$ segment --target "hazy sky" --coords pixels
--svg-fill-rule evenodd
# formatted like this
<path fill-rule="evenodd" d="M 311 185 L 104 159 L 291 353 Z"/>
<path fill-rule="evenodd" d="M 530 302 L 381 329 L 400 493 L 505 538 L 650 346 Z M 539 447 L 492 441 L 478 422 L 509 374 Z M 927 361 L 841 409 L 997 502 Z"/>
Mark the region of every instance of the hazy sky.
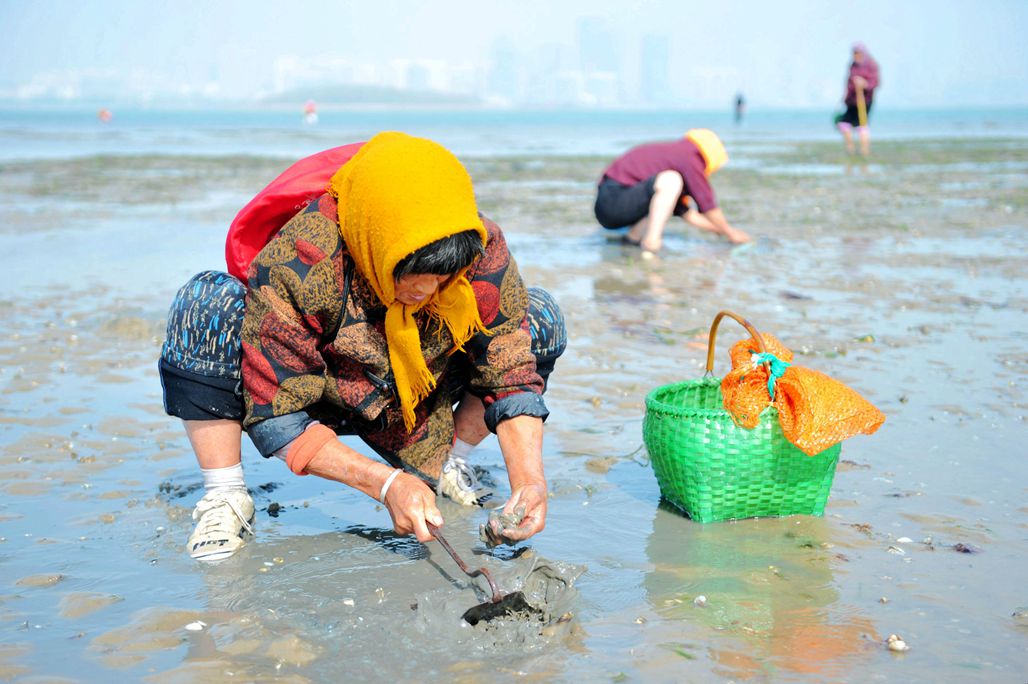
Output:
<path fill-rule="evenodd" d="M 514 0 L 358 1 L 253 0 L 224 2 L 107 0 L 0 0 L 0 88 L 8 90 L 43 74 L 73 70 L 131 74 L 137 79 L 167 78 L 197 83 L 220 82 L 224 91 L 243 95 L 269 89 L 274 59 L 287 54 L 303 58 L 333 56 L 381 64 L 397 58 L 436 59 L 467 66 L 489 62 L 499 43 L 509 46 L 526 65 L 564 45 L 577 59 L 576 37 L 581 18 L 594 17 L 606 22 L 614 34 L 609 49 L 628 83 L 637 83 L 642 38 L 649 33 L 670 39 L 671 87 L 694 106 L 720 106 L 741 88 L 752 107 L 834 107 L 839 100 L 851 43 L 861 39 L 881 65 L 883 84 L 877 98 L 879 106 L 1028 105 L 1028 0 L 869 0 L 854 2 L 799 0 L 696 1 Z"/>

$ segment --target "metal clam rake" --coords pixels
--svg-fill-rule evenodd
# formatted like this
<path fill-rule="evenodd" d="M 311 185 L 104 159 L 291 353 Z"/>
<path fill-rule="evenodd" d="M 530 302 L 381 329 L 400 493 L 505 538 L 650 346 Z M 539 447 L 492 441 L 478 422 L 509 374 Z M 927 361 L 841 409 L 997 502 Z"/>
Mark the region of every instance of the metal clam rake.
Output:
<path fill-rule="evenodd" d="M 528 603 L 523 591 L 516 591 L 509 594 L 503 594 L 498 588 L 487 568 L 483 566 L 471 571 L 441 533 L 438 528 L 432 525 L 428 525 L 429 530 L 440 544 L 468 577 L 484 576 L 488 583 L 492 594 L 491 600 L 471 607 L 463 613 L 462 620 L 473 626 L 481 622 L 518 614 L 536 614 L 542 612 Z"/>

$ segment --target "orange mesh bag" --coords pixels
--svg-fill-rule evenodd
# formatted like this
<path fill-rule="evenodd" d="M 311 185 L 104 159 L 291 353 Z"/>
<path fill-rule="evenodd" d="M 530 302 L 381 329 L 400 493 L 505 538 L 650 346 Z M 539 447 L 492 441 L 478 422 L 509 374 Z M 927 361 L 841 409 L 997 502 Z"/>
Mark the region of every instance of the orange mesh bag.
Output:
<path fill-rule="evenodd" d="M 757 341 L 753 337 L 736 343 L 730 350 L 732 369 L 723 379 L 721 385 L 724 407 L 740 425 L 751 429 L 757 425 L 761 412 L 769 405 L 775 406 L 784 436 L 807 455 L 812 456 L 857 434 L 873 434 L 886 419 L 881 412 L 852 389 L 820 372 L 792 364 L 793 353 L 771 334 L 762 334 L 765 352 L 761 354 Z"/>

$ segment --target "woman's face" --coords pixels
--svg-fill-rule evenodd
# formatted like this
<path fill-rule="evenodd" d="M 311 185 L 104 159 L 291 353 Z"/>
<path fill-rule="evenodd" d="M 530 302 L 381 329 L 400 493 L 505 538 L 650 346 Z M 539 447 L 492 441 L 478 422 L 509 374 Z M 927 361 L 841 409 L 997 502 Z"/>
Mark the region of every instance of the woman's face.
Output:
<path fill-rule="evenodd" d="M 443 285 L 453 276 L 446 275 L 421 274 L 409 274 L 403 276 L 395 281 L 395 298 L 404 305 L 417 305 L 430 298 Z"/>

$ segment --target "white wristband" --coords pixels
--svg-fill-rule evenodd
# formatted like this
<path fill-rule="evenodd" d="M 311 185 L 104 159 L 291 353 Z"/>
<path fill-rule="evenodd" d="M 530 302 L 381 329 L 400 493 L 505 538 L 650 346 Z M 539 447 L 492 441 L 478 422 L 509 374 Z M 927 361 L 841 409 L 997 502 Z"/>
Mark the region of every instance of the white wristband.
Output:
<path fill-rule="evenodd" d="M 385 500 L 388 490 L 395 479 L 402 471 L 402 469 L 396 468 L 390 475 L 383 484 L 379 496 L 379 501 L 385 505 Z"/>

